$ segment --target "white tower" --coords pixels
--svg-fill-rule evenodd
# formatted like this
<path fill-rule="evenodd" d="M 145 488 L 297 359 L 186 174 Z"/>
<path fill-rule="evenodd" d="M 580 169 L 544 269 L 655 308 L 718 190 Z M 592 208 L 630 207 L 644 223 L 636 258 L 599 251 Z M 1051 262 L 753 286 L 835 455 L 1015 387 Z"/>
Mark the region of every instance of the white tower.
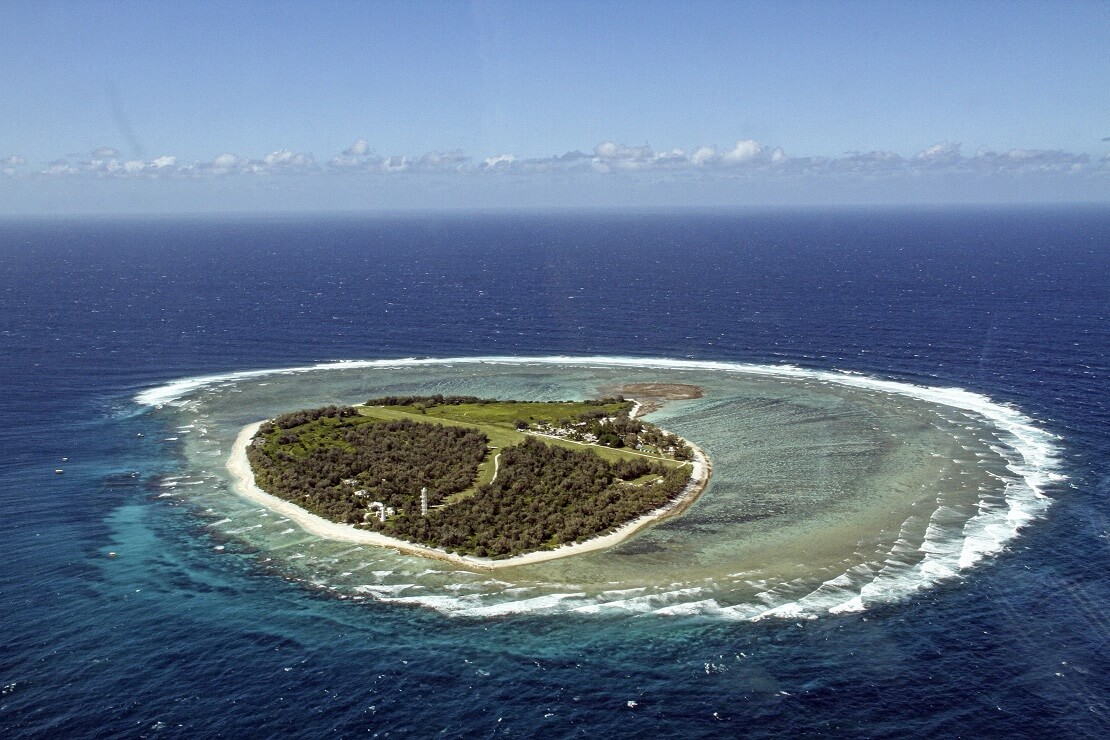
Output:
<path fill-rule="evenodd" d="M 427 487 L 422 487 L 421 492 L 421 515 L 426 518 L 428 511 L 428 492 Z"/>

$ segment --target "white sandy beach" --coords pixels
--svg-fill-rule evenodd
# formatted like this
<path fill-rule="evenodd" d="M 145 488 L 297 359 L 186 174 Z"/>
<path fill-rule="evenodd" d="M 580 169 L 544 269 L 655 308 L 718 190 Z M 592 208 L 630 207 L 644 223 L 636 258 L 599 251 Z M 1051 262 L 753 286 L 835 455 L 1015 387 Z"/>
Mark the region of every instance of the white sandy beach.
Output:
<path fill-rule="evenodd" d="M 327 539 L 393 548 L 403 553 L 447 561 L 469 568 L 489 570 L 531 564 L 603 549 L 616 545 L 642 529 L 658 521 L 679 514 L 692 504 L 707 486 L 711 471 L 711 464 L 703 451 L 688 441 L 694 452 L 691 478 L 684 490 L 673 500 L 663 507 L 642 516 L 607 534 L 579 543 L 498 560 L 453 554 L 443 550 L 415 544 L 369 531 L 357 529 L 351 525 L 335 523 L 313 514 L 290 502 L 267 493 L 257 486 L 247 458 L 247 447 L 263 422 L 257 422 L 244 427 L 237 436 L 227 466 L 234 479 L 236 493 L 288 518 L 308 533 Z"/>

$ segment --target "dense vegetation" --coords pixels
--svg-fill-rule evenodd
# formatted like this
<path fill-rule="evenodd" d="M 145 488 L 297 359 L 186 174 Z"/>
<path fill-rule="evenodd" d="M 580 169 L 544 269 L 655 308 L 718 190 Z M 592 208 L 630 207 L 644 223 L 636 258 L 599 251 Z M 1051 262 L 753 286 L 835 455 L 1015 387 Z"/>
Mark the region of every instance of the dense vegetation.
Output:
<path fill-rule="evenodd" d="M 582 541 L 612 530 L 641 515 L 661 507 L 681 491 L 689 479 L 689 468 L 669 468 L 644 458 L 610 463 L 587 451 L 576 451 L 549 445 L 533 437 L 503 452 L 500 473 L 493 483 L 483 486 L 475 495 L 423 517 L 397 516 L 376 527 L 388 534 L 458 552 L 485 557 L 500 558 Z M 655 480 L 642 484 L 624 482 L 652 474 Z"/>
<path fill-rule="evenodd" d="M 378 421 L 359 416 L 349 409 L 318 409 L 284 415 L 263 426 L 246 453 L 260 488 L 331 520 L 355 524 L 364 522 L 370 502 L 377 501 L 396 510 L 413 509 L 419 514 L 419 490 L 428 487 L 430 505 L 438 505 L 445 497 L 469 488 L 476 475 L 478 464 L 486 457 L 488 437 L 477 429 L 427 424 L 404 420 Z"/>
<path fill-rule="evenodd" d="M 654 425 L 637 419 L 630 418 L 627 411 L 611 416 L 600 410 L 588 410 L 572 419 L 567 419 L 557 426 L 546 424 L 535 425 L 527 422 L 518 422 L 517 427 L 522 430 L 534 430 L 574 441 L 583 441 L 613 448 L 626 448 L 660 454 L 666 454 L 678 460 L 688 460 L 692 458 L 692 449 L 677 436 L 665 432 Z"/>
<path fill-rule="evenodd" d="M 483 399 L 476 396 L 445 396 L 440 393 L 428 396 L 387 396 L 369 399 L 364 405 L 369 406 L 425 406 L 476 404 L 488 404 L 498 402 L 493 399 Z"/>
<path fill-rule="evenodd" d="M 670 501 L 689 480 L 690 467 L 676 464 L 691 453 L 680 439 L 627 415 L 632 404 L 619 397 L 585 402 L 520 402 L 437 395 L 372 399 L 367 407 L 327 407 L 282 415 L 262 425 L 247 453 L 259 487 L 328 519 L 460 553 L 499 558 L 581 541 L 611 530 Z M 430 511 L 422 516 L 419 491 L 428 487 Z"/>

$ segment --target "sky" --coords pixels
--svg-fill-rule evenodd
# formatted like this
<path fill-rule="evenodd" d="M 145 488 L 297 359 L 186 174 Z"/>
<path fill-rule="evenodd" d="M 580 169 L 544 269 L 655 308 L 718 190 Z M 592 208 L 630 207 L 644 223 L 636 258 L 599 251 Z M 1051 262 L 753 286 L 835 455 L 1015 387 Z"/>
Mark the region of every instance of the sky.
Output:
<path fill-rule="evenodd" d="M 0 0 L 0 214 L 418 209 L 422 208 L 731 206 L 787 204 L 1107 202 L 1110 190 L 1110 2 L 722 2 L 60 2 Z"/>

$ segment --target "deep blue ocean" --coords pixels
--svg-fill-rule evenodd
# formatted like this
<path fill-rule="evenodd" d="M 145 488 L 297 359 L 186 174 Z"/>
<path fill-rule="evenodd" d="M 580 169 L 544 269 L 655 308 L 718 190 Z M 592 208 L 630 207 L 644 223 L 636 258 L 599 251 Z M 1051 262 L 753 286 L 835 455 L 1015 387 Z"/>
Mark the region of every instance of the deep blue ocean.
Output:
<path fill-rule="evenodd" d="M 0 734 L 5 737 L 210 736 L 572 737 L 841 736 L 888 737 L 1107 737 L 1110 721 L 1110 208 L 1091 207 L 867 209 L 714 213 L 545 213 L 195 218 L 10 220 L 0 222 L 0 554 Z M 251 551 L 231 541 L 218 551 L 210 530 L 185 501 L 156 497 L 157 481 L 179 462 L 158 417 L 133 400 L 142 389 L 190 376 L 349 359 L 547 354 L 664 357 L 793 364 L 973 390 L 1015 405 L 1060 437 L 1067 480 L 1048 492 L 1056 503 L 1002 553 L 953 582 L 884 608 L 806 621 L 728 622 L 631 616 L 604 618 L 533 614 L 475 620 L 369 601 L 341 600 L 263 567 Z"/>

